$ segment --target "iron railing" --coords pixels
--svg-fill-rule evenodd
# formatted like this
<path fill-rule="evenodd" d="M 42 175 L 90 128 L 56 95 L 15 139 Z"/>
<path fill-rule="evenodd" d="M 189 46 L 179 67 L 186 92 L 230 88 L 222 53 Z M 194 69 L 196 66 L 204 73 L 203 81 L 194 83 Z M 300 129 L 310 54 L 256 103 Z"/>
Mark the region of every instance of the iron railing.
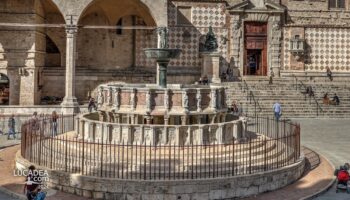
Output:
<path fill-rule="evenodd" d="M 243 80 L 243 84 L 241 90 L 243 90 L 243 92 L 247 92 L 247 96 L 246 97 L 247 101 L 249 101 L 249 104 L 254 104 L 254 116 L 257 116 L 259 111 L 260 113 L 262 110 L 262 109 L 257 99 L 256 99 L 254 94 L 253 91 L 250 90 L 248 85 L 245 80 Z"/>
<path fill-rule="evenodd" d="M 48 118 L 37 121 L 30 120 L 22 125 L 22 132 L 21 155 L 32 163 L 55 170 L 59 170 L 71 173 L 79 173 L 83 175 L 112 178 L 144 180 L 162 180 L 195 179 L 225 177 L 257 173 L 280 168 L 298 162 L 300 155 L 300 126 L 286 121 L 277 121 L 273 119 L 260 117 L 249 118 L 247 124 L 247 137 L 239 141 L 235 140 L 225 144 L 183 145 L 177 145 L 169 144 L 160 146 L 134 143 L 125 144 L 101 138 L 94 141 L 83 140 L 84 135 L 78 136 L 74 133 L 74 116 L 60 117 L 57 123 L 57 135 L 53 128 L 52 120 Z"/>
<path fill-rule="evenodd" d="M 298 92 L 299 87 L 302 87 L 305 92 L 302 93 L 305 95 L 305 99 L 306 101 L 306 96 L 307 96 L 306 92 L 307 88 L 306 85 L 293 74 L 293 76 L 295 80 L 295 88 Z M 323 110 L 322 107 L 321 107 L 316 98 L 315 95 L 308 95 L 309 97 L 309 102 L 311 105 L 311 101 L 312 99 L 315 103 L 316 107 L 316 116 L 319 116 L 320 111 L 322 114 Z M 299 86 L 298 81 L 300 84 L 300 86 Z"/>

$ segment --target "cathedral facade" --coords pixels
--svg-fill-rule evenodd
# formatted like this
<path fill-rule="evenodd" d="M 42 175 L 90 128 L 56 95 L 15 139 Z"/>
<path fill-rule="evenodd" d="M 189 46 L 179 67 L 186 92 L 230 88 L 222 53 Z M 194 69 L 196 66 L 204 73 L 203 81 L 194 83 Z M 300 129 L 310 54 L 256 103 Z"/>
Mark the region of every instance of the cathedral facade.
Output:
<path fill-rule="evenodd" d="M 169 47 L 182 49 L 181 57 L 170 62 L 168 73 L 170 83 L 193 83 L 202 76 L 203 58 L 203 46 L 207 32 L 211 26 L 219 43 L 217 52 L 220 56 L 220 73 L 229 72 L 233 81 L 248 76 L 279 76 L 284 77 L 296 75 L 311 76 L 324 75 L 328 66 L 334 73 L 345 74 L 350 73 L 350 1 L 346 0 L 127 0 L 1 0 L 0 8 L 0 104 L 25 106 L 42 105 L 43 101 L 52 98 L 63 99 L 62 106 L 71 107 L 87 100 L 88 96 L 96 94 L 98 84 L 111 82 L 150 83 L 155 81 L 156 62 L 146 58 L 143 49 L 157 47 L 157 34 L 155 30 L 159 27 L 167 27 L 169 34 Z"/>

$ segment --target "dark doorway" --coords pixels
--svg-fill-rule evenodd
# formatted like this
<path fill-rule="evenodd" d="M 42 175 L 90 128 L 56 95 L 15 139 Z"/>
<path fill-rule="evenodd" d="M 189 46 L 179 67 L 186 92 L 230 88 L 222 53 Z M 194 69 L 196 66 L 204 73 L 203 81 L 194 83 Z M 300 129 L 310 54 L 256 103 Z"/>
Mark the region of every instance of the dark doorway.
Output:
<path fill-rule="evenodd" d="M 245 46 L 244 75 L 263 76 L 267 76 L 267 24 L 258 22 L 245 22 Z"/>
<path fill-rule="evenodd" d="M 247 50 L 247 58 L 248 60 L 246 61 L 248 66 L 246 74 L 249 75 L 255 75 L 260 74 L 257 72 L 260 72 L 262 67 L 262 65 L 261 61 L 262 61 L 261 57 L 262 51 L 260 50 Z"/>
<path fill-rule="evenodd" d="M 3 74 L 0 73 L 0 105 L 9 105 L 9 95 L 10 89 L 9 80 L 7 76 Z"/>

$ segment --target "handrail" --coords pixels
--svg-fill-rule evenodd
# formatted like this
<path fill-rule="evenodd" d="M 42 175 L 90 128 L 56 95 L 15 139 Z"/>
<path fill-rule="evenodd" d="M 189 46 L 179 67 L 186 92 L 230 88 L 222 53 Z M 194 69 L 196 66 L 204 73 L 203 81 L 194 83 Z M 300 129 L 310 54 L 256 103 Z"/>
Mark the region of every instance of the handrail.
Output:
<path fill-rule="evenodd" d="M 256 99 L 252 91 L 250 90 L 248 85 L 244 79 L 243 82 L 246 90 L 248 91 L 247 96 L 247 100 L 249 100 L 250 105 L 253 99 L 255 111 L 254 111 L 255 113 L 255 117 L 257 114 L 257 109 L 256 109 L 258 105 L 259 111 L 260 113 L 262 110 L 262 109 L 259 103 Z"/>
<path fill-rule="evenodd" d="M 315 102 L 317 107 L 316 114 L 318 117 L 319 113 L 319 109 L 321 113 L 322 111 L 323 113 L 323 110 L 319 103 L 318 102 L 314 95 L 309 95 L 309 99 L 313 98 L 314 102 Z M 292 77 L 293 76 L 295 80 L 296 90 L 298 90 L 298 83 L 299 81 L 301 85 L 305 90 L 306 92 L 307 88 L 306 85 L 300 80 L 298 80 L 296 76 L 293 73 Z"/>

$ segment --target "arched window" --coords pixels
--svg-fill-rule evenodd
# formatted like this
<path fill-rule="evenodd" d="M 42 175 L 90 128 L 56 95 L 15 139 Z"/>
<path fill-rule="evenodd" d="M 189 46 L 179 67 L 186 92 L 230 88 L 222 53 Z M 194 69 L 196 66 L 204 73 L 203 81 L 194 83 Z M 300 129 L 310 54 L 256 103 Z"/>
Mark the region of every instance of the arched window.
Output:
<path fill-rule="evenodd" d="M 346 4 L 346 2 L 345 2 L 346 0 L 329 0 L 329 8 L 333 8 L 344 9 Z"/>

